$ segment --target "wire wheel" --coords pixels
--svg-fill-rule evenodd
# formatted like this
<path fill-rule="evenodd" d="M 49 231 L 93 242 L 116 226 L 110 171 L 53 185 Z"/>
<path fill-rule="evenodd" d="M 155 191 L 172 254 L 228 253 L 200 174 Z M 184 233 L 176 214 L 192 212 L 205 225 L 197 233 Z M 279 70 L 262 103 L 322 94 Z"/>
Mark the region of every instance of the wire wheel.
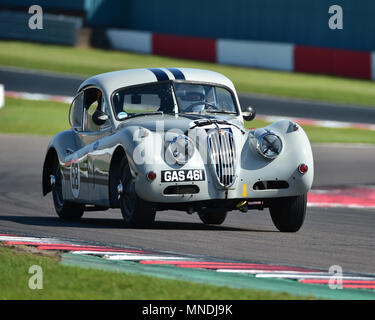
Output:
<path fill-rule="evenodd" d="M 126 226 L 136 226 L 141 227 L 150 226 L 154 221 L 156 212 L 150 203 L 143 200 L 137 195 L 135 188 L 135 183 L 126 157 L 123 157 L 120 167 L 120 180 L 117 186 L 117 192 L 119 197 L 121 212 Z"/>
<path fill-rule="evenodd" d="M 62 191 L 62 176 L 60 168 L 58 161 L 55 163 L 55 167 L 53 171 L 54 175 L 54 182 L 52 188 L 52 192 L 54 204 L 56 211 L 61 209 L 62 208 L 64 203 Z"/>
<path fill-rule="evenodd" d="M 82 204 L 70 202 L 64 200 L 62 189 L 62 175 L 58 158 L 56 157 L 53 170 L 53 175 L 51 176 L 52 192 L 53 199 L 55 210 L 57 214 L 62 220 L 75 221 L 80 220 L 84 212 L 84 205 Z"/>

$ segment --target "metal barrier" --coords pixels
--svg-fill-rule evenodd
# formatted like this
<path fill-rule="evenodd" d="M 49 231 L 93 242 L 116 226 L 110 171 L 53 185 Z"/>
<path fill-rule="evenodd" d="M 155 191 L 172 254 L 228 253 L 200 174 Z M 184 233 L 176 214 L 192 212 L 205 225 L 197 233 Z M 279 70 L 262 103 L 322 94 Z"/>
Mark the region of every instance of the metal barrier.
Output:
<path fill-rule="evenodd" d="M 62 16 L 58 15 L 46 14 L 43 15 L 43 29 L 35 29 L 33 30 L 29 28 L 29 20 L 31 15 L 27 13 L 18 12 L 3 10 L 5 11 L 0 11 L 0 38 L 4 39 L 23 40 L 59 44 L 76 46 L 79 32 L 83 23 L 82 18 Z"/>

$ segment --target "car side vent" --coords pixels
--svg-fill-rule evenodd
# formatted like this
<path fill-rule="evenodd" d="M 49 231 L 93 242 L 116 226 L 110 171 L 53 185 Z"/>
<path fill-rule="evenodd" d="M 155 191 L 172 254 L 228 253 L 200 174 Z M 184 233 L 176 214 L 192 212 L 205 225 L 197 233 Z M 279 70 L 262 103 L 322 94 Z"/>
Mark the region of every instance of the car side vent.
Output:
<path fill-rule="evenodd" d="M 285 189 L 289 188 L 289 185 L 287 181 L 279 180 L 273 180 L 269 181 L 260 181 L 256 182 L 253 186 L 253 190 L 268 190 L 281 189 Z"/>
<path fill-rule="evenodd" d="M 200 190 L 198 186 L 194 185 L 177 185 L 173 186 L 169 186 L 164 189 L 163 193 L 166 195 L 171 195 L 190 194 L 195 194 L 199 193 Z"/>

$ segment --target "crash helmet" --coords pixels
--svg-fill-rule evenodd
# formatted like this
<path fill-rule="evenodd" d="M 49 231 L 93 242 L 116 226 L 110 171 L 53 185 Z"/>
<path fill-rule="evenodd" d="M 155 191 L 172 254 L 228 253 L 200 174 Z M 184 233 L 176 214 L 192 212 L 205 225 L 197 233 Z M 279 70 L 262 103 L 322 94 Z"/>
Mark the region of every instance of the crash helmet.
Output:
<path fill-rule="evenodd" d="M 206 95 L 203 85 L 196 85 L 192 84 L 192 85 L 183 84 L 176 87 L 176 91 L 180 108 L 186 112 L 199 112 L 204 106 L 203 101 L 204 103 Z M 203 104 L 199 104 L 200 101 Z"/>

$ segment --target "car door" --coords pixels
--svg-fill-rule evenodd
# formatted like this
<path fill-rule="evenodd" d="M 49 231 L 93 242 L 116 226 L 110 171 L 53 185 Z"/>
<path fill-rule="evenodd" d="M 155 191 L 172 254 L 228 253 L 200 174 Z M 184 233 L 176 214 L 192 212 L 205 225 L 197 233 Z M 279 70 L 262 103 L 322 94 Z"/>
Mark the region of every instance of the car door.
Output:
<path fill-rule="evenodd" d="M 69 113 L 69 119 L 71 126 L 73 137 L 73 139 L 66 141 L 65 148 L 63 151 L 66 156 L 63 162 L 63 171 L 65 179 L 64 190 L 64 198 L 76 202 L 86 203 L 89 199 L 88 190 L 86 181 L 87 175 L 87 158 L 86 151 L 82 142 L 81 135 L 83 128 L 83 117 L 84 95 L 81 91 L 74 99 L 71 105 Z"/>
<path fill-rule="evenodd" d="M 105 98 L 99 88 L 94 87 L 90 87 L 84 90 L 83 129 L 80 133 L 80 139 L 87 155 L 85 160 L 87 165 L 87 177 L 86 186 L 89 198 L 89 203 L 100 205 L 106 205 L 108 198 L 108 170 L 110 159 L 110 154 L 106 151 L 107 147 L 103 140 L 106 137 L 112 133 L 112 126 L 110 118 L 101 124 L 97 123 L 94 116 L 96 111 L 100 110 L 102 112 L 108 115 L 109 114 Z"/>

